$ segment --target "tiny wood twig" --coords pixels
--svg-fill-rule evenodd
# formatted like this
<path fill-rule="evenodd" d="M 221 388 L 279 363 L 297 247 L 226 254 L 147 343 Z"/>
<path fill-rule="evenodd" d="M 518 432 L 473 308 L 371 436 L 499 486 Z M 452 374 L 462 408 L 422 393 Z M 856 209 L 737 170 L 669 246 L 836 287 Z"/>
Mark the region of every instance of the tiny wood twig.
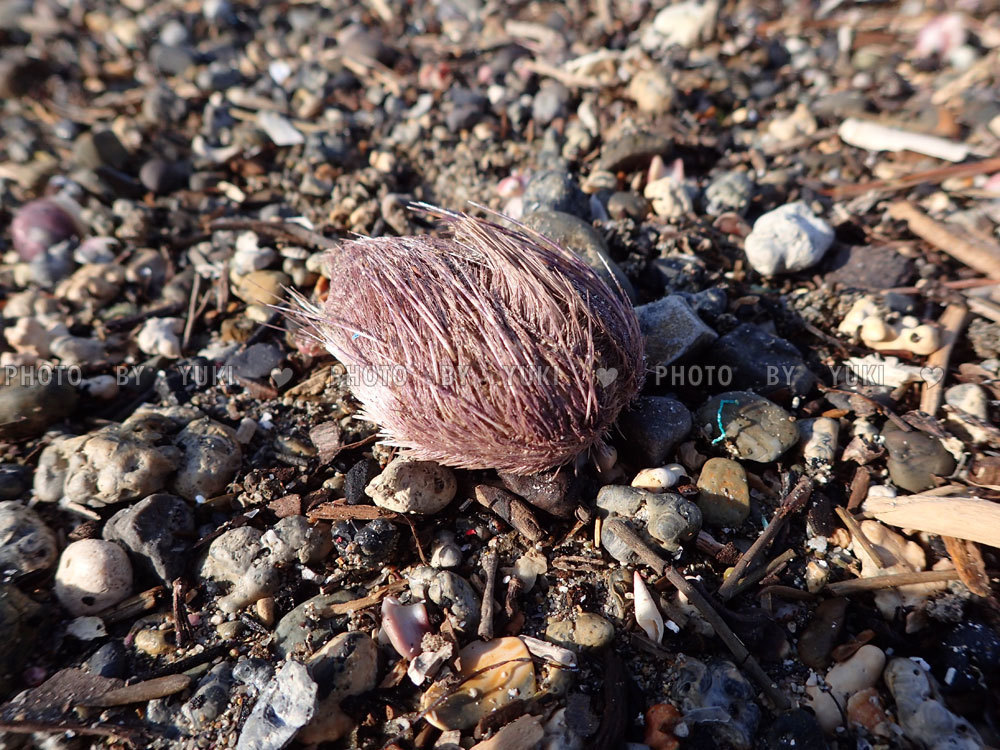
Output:
<path fill-rule="evenodd" d="M 729 577 L 723 582 L 718 591 L 719 596 L 724 602 L 734 596 L 741 578 L 745 575 L 747 570 L 757 561 L 783 527 L 788 516 L 804 507 L 812 492 L 814 481 L 804 474 L 784 499 L 768 525 L 737 563 Z"/>
<path fill-rule="evenodd" d="M 822 384 L 817 384 L 817 388 L 824 393 L 837 393 L 859 398 L 869 403 L 877 410 L 888 418 L 898 427 L 905 432 L 913 431 L 912 427 L 890 409 L 872 398 L 858 392 L 826 386 Z"/>
<path fill-rule="evenodd" d="M 174 621 L 175 639 L 175 643 L 178 648 L 182 648 L 190 636 L 190 625 L 187 618 L 186 609 L 184 598 L 187 590 L 186 584 L 182 578 L 176 578 L 172 584 L 172 609 Z"/>
<path fill-rule="evenodd" d="M 293 222 L 274 222 L 246 219 L 220 219 L 210 223 L 209 228 L 214 231 L 221 230 L 247 230 L 272 237 L 304 243 L 322 249 L 334 249 L 340 246 L 338 242 Z"/>
<path fill-rule="evenodd" d="M 924 383 L 921 395 L 920 410 L 934 417 L 940 407 L 943 397 L 944 383 L 952 351 L 957 340 L 964 329 L 968 318 L 968 309 L 962 304 L 950 304 L 945 310 L 938 321 L 942 329 L 942 344 L 940 348 L 930 354 L 926 361 L 926 367 L 933 368 L 941 368 L 941 377 L 934 383 L 928 382 Z"/>
<path fill-rule="evenodd" d="M 932 219 L 911 203 L 903 200 L 890 206 L 889 213 L 892 218 L 906 221 L 910 231 L 967 266 L 983 274 L 990 279 L 1000 280 L 1000 247 L 994 243 L 974 242 L 966 237 L 957 229 Z"/>
<path fill-rule="evenodd" d="M 950 570 L 936 571 L 932 570 L 862 578 L 827 584 L 825 590 L 834 595 L 838 596 L 865 591 L 879 590 L 907 585 L 948 581 L 960 578 L 958 570 Z"/>
<path fill-rule="evenodd" d="M 494 617 L 494 593 L 498 562 L 498 555 L 493 550 L 488 550 L 483 553 L 481 562 L 486 576 L 484 589 L 482 597 L 480 621 L 477 633 L 482 640 L 489 641 L 493 639 L 494 633 L 493 621 Z"/>
<path fill-rule="evenodd" d="M 865 551 L 876 566 L 880 568 L 884 567 L 883 560 L 875 547 L 863 532 L 858 522 L 851 513 L 842 507 L 838 506 L 834 509 L 844 523 L 853 540 L 857 542 Z"/>
<path fill-rule="evenodd" d="M 739 665 L 744 666 L 778 710 L 784 710 L 790 706 L 788 699 L 770 678 L 739 638 L 722 618 L 708 599 L 687 581 L 681 573 L 671 566 L 651 549 L 628 525 L 619 519 L 615 518 L 606 521 L 607 527 L 639 557 L 642 562 L 667 579 L 676 588 L 698 609 L 700 614 L 711 624 L 716 633 L 737 660 Z"/>
<path fill-rule="evenodd" d="M 926 184 L 938 184 L 950 178 L 968 177 L 1000 171 L 1000 156 L 972 162 L 925 170 L 894 178 L 837 186 L 823 192 L 837 199 L 861 195 L 871 191 L 895 191 Z"/>
<path fill-rule="evenodd" d="M 794 550 L 789 549 L 782 553 L 772 560 L 766 565 L 760 567 L 743 577 L 737 584 L 733 590 L 732 596 L 735 597 L 768 576 L 776 572 L 797 556 Z"/>

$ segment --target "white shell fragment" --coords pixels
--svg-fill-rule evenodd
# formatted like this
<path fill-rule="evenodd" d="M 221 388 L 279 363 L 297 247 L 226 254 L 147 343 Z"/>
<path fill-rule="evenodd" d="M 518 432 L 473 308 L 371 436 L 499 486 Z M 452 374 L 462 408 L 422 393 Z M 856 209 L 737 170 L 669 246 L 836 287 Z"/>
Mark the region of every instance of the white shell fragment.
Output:
<path fill-rule="evenodd" d="M 634 597 L 635 617 L 638 624 L 643 629 L 650 639 L 661 644 L 665 631 L 665 627 L 663 619 L 651 595 L 637 570 L 634 575 L 633 593 Z"/>
<path fill-rule="evenodd" d="M 651 492 L 658 493 L 663 492 L 676 485 L 680 478 L 687 474 L 687 470 L 680 464 L 674 463 L 666 466 L 654 468 L 647 468 L 640 471 L 632 481 L 631 486 Z"/>
<path fill-rule="evenodd" d="M 970 154 L 969 147 L 965 144 L 938 137 L 908 131 L 848 117 L 839 127 L 838 134 L 842 141 L 853 146 L 873 151 L 884 151 L 897 152 L 906 150 L 954 162 L 960 162 Z"/>

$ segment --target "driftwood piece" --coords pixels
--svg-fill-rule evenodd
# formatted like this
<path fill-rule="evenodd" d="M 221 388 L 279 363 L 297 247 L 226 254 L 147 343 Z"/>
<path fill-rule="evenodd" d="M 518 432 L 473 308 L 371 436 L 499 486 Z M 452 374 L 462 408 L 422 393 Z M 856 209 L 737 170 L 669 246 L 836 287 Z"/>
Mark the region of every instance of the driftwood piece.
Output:
<path fill-rule="evenodd" d="M 925 368 L 940 368 L 941 377 L 933 382 L 925 382 L 921 393 L 920 410 L 934 417 L 943 401 L 944 385 L 952 351 L 968 320 L 968 310 L 964 305 L 952 304 L 945 309 L 940 318 L 939 323 L 942 329 L 942 339 L 941 346 L 927 357 Z"/>
<path fill-rule="evenodd" d="M 915 529 L 920 531 L 972 541 L 1000 548 L 1000 504 L 967 494 L 966 488 L 952 485 L 913 495 L 892 498 L 869 497 L 861 508 L 868 514 L 882 522 L 901 528 Z"/>
<path fill-rule="evenodd" d="M 937 221 L 928 216 L 913 204 L 905 201 L 900 201 L 890 206 L 889 215 L 894 219 L 906 221 L 910 231 L 967 266 L 994 280 L 1000 280 L 1000 246 L 966 237 L 958 227 L 945 224 Z"/>

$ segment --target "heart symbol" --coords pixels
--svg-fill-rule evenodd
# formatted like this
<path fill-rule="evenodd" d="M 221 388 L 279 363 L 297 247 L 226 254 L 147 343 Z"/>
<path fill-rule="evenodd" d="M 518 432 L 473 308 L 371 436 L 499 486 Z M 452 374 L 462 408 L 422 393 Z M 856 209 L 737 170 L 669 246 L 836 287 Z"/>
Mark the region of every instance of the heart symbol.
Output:
<path fill-rule="evenodd" d="M 287 384 L 292 378 L 294 373 L 291 368 L 286 367 L 282 369 L 275 368 L 270 374 L 272 380 L 275 384 L 277 388 L 280 388 Z"/>
<path fill-rule="evenodd" d="M 615 368 L 605 368 L 601 367 L 596 372 L 596 376 L 601 386 L 606 388 L 616 380 L 619 371 Z"/>
<path fill-rule="evenodd" d="M 944 368 L 940 366 L 933 367 L 931 366 L 925 366 L 920 369 L 919 375 L 921 379 L 931 385 L 937 385 L 943 380 L 944 374 Z"/>

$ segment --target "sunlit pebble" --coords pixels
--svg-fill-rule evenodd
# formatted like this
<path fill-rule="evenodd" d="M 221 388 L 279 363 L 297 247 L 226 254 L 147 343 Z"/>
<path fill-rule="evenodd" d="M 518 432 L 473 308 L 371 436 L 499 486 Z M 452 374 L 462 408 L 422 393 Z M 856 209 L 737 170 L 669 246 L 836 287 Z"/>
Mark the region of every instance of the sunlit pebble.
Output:
<path fill-rule="evenodd" d="M 50 199 L 44 198 L 27 203 L 18 210 L 11 224 L 11 233 L 13 246 L 23 261 L 29 261 L 42 254 L 54 245 L 77 235 L 79 230 L 73 216 L 62 206 Z"/>
<path fill-rule="evenodd" d="M 199 613 L 189 613 L 187 617 L 188 621 L 190 625 L 195 627 L 201 624 L 201 617 Z"/>
<path fill-rule="evenodd" d="M 632 486 L 652 492 L 661 492 L 676 485 L 680 478 L 686 475 L 686 470 L 682 465 L 674 463 L 666 466 L 641 470 L 632 481 Z"/>
<path fill-rule="evenodd" d="M 260 427 L 265 430 L 269 430 L 273 428 L 273 416 L 268 412 L 266 412 L 261 415 L 260 421 L 259 419 L 258 423 Z"/>

